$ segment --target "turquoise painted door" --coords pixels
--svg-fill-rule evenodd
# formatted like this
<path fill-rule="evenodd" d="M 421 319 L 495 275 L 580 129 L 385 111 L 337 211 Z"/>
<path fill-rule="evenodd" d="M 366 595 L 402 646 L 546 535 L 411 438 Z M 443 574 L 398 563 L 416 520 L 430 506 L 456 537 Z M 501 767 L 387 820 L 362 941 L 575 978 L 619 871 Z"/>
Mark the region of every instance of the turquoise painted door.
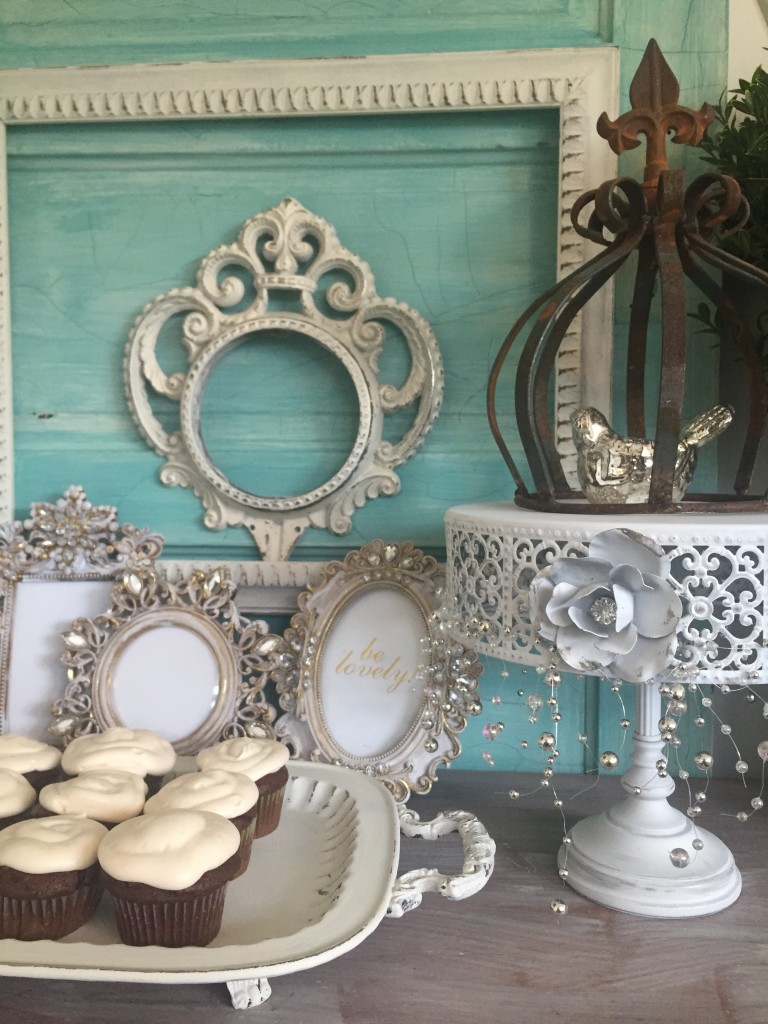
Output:
<path fill-rule="evenodd" d="M 558 138 L 556 111 L 443 115 L 142 125 L 13 127 L 8 131 L 16 512 L 22 516 L 31 501 L 52 499 L 71 483 L 83 484 L 93 502 L 116 504 L 122 519 L 163 531 L 170 556 L 239 559 L 256 555 L 244 529 L 213 533 L 203 528 L 200 503 L 189 491 L 161 487 L 157 460 L 132 424 L 123 393 L 121 362 L 131 323 L 146 302 L 168 289 L 193 283 L 198 260 L 213 248 L 233 240 L 243 220 L 290 195 L 333 224 L 342 242 L 372 265 L 379 293 L 405 302 L 426 317 L 436 334 L 445 364 L 446 384 L 443 412 L 421 452 L 401 469 L 401 494 L 369 503 L 354 516 L 352 533 L 342 538 L 309 530 L 294 555 L 304 559 L 335 557 L 378 536 L 409 540 L 439 555 L 443 547 L 442 513 L 456 503 L 510 499 L 514 488 L 487 430 L 484 390 L 490 366 L 510 324 L 554 276 Z M 0 63 L 3 67 L 288 57 L 615 44 L 621 50 L 623 106 L 629 82 L 650 34 L 656 36 L 683 84 L 683 103 L 717 98 L 725 80 L 727 0 L 602 0 L 543 0 L 533 9 L 521 0 L 431 3 L 409 0 L 364 5 L 226 2 L 209 14 L 188 3 L 38 0 L 35 4 L 0 4 Z M 242 352 L 214 381 L 209 442 L 228 459 L 229 474 L 257 491 L 291 489 L 342 457 L 357 414 L 350 394 L 333 391 L 332 369 L 303 345 L 289 352 L 269 344 Z M 482 683 L 486 712 L 465 734 L 462 767 L 541 768 L 537 738 L 544 712 L 532 724 L 526 698 L 540 689 L 536 674 L 491 663 Z M 591 682 L 571 680 L 562 690 L 561 768 L 582 771 L 615 733 L 622 710 Z M 505 731 L 492 744 L 481 733 L 488 721 L 503 721 Z M 617 310 L 627 292 L 619 285 Z"/>

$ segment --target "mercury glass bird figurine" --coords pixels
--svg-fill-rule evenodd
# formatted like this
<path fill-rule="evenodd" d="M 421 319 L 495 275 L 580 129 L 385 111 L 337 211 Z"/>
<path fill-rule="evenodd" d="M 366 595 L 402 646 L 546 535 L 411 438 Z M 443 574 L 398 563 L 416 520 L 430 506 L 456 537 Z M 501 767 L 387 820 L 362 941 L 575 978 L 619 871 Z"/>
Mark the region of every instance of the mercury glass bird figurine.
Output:
<path fill-rule="evenodd" d="M 592 406 L 575 411 L 571 418 L 573 437 L 577 453 L 577 470 L 580 487 L 590 502 L 608 504 L 647 503 L 654 456 L 654 440 L 624 437 L 614 431 L 603 414 Z M 733 410 L 726 406 L 717 405 L 698 416 L 684 429 L 678 442 L 672 496 L 674 501 L 681 501 L 691 482 L 696 464 L 698 449 L 721 434 L 733 420 Z"/>

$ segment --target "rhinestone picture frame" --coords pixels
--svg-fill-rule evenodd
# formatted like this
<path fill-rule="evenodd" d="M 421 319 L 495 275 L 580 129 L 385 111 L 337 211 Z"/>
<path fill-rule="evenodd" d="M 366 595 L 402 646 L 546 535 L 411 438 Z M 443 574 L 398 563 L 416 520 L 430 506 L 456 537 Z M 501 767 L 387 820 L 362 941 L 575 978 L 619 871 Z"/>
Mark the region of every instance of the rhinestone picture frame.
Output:
<path fill-rule="evenodd" d="M 59 632 L 71 621 L 73 614 L 89 614 L 104 603 L 116 574 L 125 569 L 145 569 L 151 567 L 163 552 L 162 535 L 119 522 L 115 506 L 91 504 L 81 486 L 70 486 L 57 501 L 32 503 L 28 518 L 0 525 L 0 732 L 21 731 L 36 738 L 49 740 L 50 704 L 59 695 L 66 679 L 59 660 Z"/>
<path fill-rule="evenodd" d="M 124 570 L 115 580 L 107 610 L 97 617 L 76 619 L 61 637 L 65 648 L 61 656 L 69 680 L 61 697 L 52 706 L 53 722 L 49 730 L 64 742 L 114 726 L 149 727 L 171 740 L 178 754 L 191 755 L 213 742 L 239 736 L 258 735 L 275 736 L 272 726 L 276 713 L 262 691 L 268 679 L 271 656 L 279 641 L 264 621 L 242 619 L 234 602 L 235 586 L 223 570 L 193 572 L 186 580 L 174 585 L 150 569 Z M 159 629 L 165 630 L 163 665 L 146 664 L 147 673 L 160 674 L 169 690 L 155 695 L 141 707 L 141 722 L 121 719 L 116 699 L 117 667 L 131 645 Z M 175 669 L 168 630 L 191 636 L 210 653 L 210 659 L 199 659 L 200 673 L 211 659 L 214 665 L 208 710 L 200 715 L 194 727 L 180 733 L 175 718 L 191 698 L 194 680 Z"/>
<path fill-rule="evenodd" d="M 482 668 L 473 652 L 444 631 L 441 610 L 443 573 L 436 561 L 409 543 L 397 544 L 377 540 L 337 562 L 329 563 L 318 583 L 300 594 L 298 610 L 276 651 L 275 681 L 283 714 L 276 722 L 276 732 L 302 759 L 343 765 L 380 779 L 399 801 L 430 790 L 440 766 L 449 764 L 462 751 L 458 738 L 470 717 L 482 711 L 476 688 Z"/>

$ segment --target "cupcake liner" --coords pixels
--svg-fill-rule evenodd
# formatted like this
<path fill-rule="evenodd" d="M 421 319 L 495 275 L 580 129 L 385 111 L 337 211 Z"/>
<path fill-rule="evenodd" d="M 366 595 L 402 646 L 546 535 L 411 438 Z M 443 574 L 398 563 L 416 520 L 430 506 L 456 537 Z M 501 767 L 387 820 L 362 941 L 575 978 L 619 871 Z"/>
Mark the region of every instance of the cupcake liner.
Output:
<path fill-rule="evenodd" d="M 95 912 L 103 892 L 99 877 L 98 864 L 81 872 L 63 872 L 56 875 L 35 875 L 19 872 L 8 887 L 12 892 L 0 893 L 0 938 L 11 938 L 28 941 L 43 939 L 55 940 L 71 933 L 88 921 Z M 33 889 L 37 882 L 43 891 L 47 888 L 53 890 L 50 894 L 33 895 Z M 13 869 L 5 869 L 6 874 Z"/>
<path fill-rule="evenodd" d="M 205 946 L 215 938 L 221 927 L 226 889 L 229 881 L 234 877 L 239 865 L 239 851 L 221 865 L 207 872 L 191 886 L 178 890 L 165 890 L 139 882 L 121 881 L 102 871 L 104 885 L 112 897 L 118 934 L 123 943 L 135 946 L 157 945 L 166 947 Z"/>
<path fill-rule="evenodd" d="M 252 846 L 255 835 L 258 818 L 258 803 L 251 810 L 230 820 L 240 831 L 241 838 L 238 852 L 239 866 L 234 877 L 240 877 L 247 869 L 250 859 Z"/>
<path fill-rule="evenodd" d="M 262 838 L 272 833 L 278 826 L 280 819 L 284 795 L 288 779 L 288 772 L 286 766 L 256 781 L 259 789 L 259 796 L 257 804 L 257 817 L 254 838 Z"/>
<path fill-rule="evenodd" d="M 227 882 L 210 891 L 173 901 L 153 900 L 139 902 L 133 899 L 113 895 L 115 921 L 121 941 L 131 946 L 159 945 L 169 947 L 194 946 L 205 946 L 215 938 L 221 927 Z"/>

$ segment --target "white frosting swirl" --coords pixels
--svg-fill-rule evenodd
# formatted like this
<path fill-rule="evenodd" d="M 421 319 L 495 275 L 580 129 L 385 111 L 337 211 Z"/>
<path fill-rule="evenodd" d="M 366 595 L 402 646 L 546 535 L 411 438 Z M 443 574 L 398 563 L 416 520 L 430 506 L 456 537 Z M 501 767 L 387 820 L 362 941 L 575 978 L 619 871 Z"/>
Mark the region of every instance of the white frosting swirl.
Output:
<path fill-rule="evenodd" d="M 37 798 L 36 790 L 19 772 L 4 768 L 0 768 L 0 818 L 7 818 L 24 812 L 34 804 Z"/>
<path fill-rule="evenodd" d="M 44 771 L 57 767 L 62 757 L 60 750 L 48 744 L 17 734 L 9 733 L 0 736 L 0 767 L 10 769 L 22 774 L 34 771 Z"/>
<path fill-rule="evenodd" d="M 224 863 L 239 849 L 240 835 L 236 827 L 227 819 L 211 812 L 192 810 L 169 810 L 155 814 L 134 818 L 117 825 L 106 835 L 99 848 L 98 856 L 103 870 L 116 879 L 142 883 L 163 889 L 177 891 L 192 885 L 206 872 Z"/>
<path fill-rule="evenodd" d="M 244 774 L 255 781 L 282 768 L 289 760 L 289 750 L 283 743 L 266 738 L 239 737 L 224 741 L 214 746 L 203 749 L 197 755 L 196 762 L 199 768 L 205 771 L 215 768 Z"/>
<path fill-rule="evenodd" d="M 0 864 L 28 873 L 37 874 L 85 869 L 96 862 L 99 844 L 109 832 L 104 825 L 89 819 L 72 815 L 28 819 L 11 825 L 0 831 Z"/>
<path fill-rule="evenodd" d="M 168 783 L 156 794 L 149 799 L 144 808 L 144 814 L 153 814 L 170 809 L 192 809 L 210 811 L 229 819 L 237 817 L 254 807 L 258 798 L 258 788 L 252 780 L 241 773 L 229 772 L 219 768 L 202 772 L 194 772 L 179 776 Z"/>
<path fill-rule="evenodd" d="M 148 786 L 139 775 L 125 771 L 96 770 L 84 772 L 73 778 L 43 787 L 40 793 L 39 802 L 47 810 L 57 814 L 71 814 L 82 815 L 104 822 L 117 823 L 140 814 L 144 805 Z"/>
<path fill-rule="evenodd" d="M 173 768 L 176 760 L 176 754 L 170 742 L 150 730 L 114 726 L 106 729 L 102 732 L 75 738 L 64 751 L 61 760 L 62 767 L 70 776 L 93 770 L 122 770 L 143 776 L 147 774 L 162 776 Z"/>

